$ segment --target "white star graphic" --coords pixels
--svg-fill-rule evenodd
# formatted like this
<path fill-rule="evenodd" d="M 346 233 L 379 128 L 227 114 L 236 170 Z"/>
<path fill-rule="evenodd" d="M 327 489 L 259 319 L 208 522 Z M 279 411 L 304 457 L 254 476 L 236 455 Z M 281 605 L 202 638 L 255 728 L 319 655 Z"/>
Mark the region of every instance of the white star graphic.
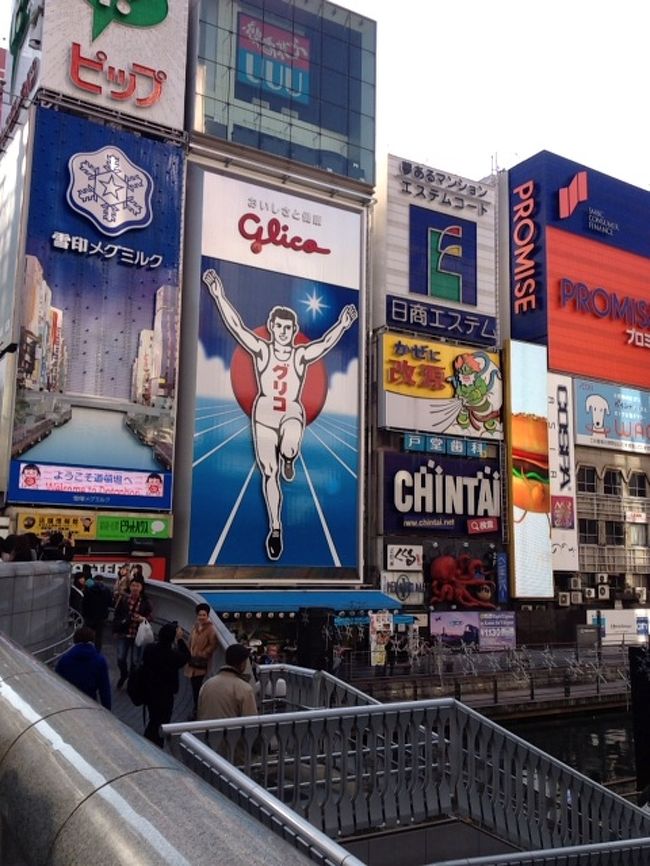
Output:
<path fill-rule="evenodd" d="M 108 198 L 112 196 L 116 200 L 120 199 L 118 193 L 123 189 L 123 185 L 119 185 L 116 181 L 115 175 L 110 173 L 108 181 L 99 180 L 99 181 L 103 188 L 103 197 Z"/>
<path fill-rule="evenodd" d="M 299 302 L 307 307 L 307 312 L 311 313 L 311 314 L 314 319 L 324 311 L 327 307 L 323 300 L 323 298 L 317 294 L 317 290 L 313 288 L 311 294 Z"/>

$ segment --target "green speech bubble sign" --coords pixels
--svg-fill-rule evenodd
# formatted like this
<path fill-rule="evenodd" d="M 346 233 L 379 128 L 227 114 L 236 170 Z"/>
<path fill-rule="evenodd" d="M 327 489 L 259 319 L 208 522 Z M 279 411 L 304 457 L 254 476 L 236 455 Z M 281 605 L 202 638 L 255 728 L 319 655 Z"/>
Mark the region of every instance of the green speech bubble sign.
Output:
<path fill-rule="evenodd" d="M 85 0 L 93 8 L 92 41 L 96 39 L 113 20 L 117 23 L 133 27 L 148 27 L 157 25 L 167 17 L 168 11 L 168 0 Z"/>

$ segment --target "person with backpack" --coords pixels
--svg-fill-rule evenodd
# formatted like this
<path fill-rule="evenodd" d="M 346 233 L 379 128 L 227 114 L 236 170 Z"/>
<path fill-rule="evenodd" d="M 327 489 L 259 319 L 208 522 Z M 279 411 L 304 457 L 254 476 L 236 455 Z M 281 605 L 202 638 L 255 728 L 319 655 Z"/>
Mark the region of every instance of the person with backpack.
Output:
<path fill-rule="evenodd" d="M 100 652 L 102 647 L 104 626 L 107 619 L 112 602 L 112 591 L 105 585 L 102 573 L 98 571 L 90 585 L 87 580 L 82 603 L 82 613 L 85 624 L 95 631 L 95 647 Z"/>
<path fill-rule="evenodd" d="M 75 630 L 73 638 L 73 646 L 58 659 L 55 668 L 55 672 L 96 701 L 98 696 L 105 709 L 111 710 L 111 693 L 107 660 L 94 646 L 94 633 L 88 626 L 81 626 Z"/>
<path fill-rule="evenodd" d="M 144 685 L 144 700 L 149 716 L 143 736 L 160 747 L 164 746 L 164 741 L 160 735 L 160 726 L 170 722 L 173 710 L 174 698 L 179 688 L 179 670 L 190 661 L 190 651 L 183 637 L 183 629 L 176 623 L 167 623 L 160 628 L 156 641 L 146 646 L 144 650 L 141 672 L 141 679 Z"/>

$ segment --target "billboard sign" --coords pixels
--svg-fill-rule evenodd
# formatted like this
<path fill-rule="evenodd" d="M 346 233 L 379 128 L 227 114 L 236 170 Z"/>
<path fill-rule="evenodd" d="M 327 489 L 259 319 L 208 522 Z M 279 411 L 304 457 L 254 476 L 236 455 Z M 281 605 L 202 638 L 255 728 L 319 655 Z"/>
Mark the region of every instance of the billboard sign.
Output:
<path fill-rule="evenodd" d="M 550 368 L 562 372 L 644 387 L 645 355 L 650 344 L 650 318 L 646 290 L 650 277 L 650 242 L 643 217 L 650 205 L 650 193 L 550 153 L 543 152 L 510 170 L 511 331 L 513 338 L 548 344 Z M 593 352 L 594 345 L 602 346 L 604 350 Z"/>
<path fill-rule="evenodd" d="M 388 571 L 381 571 L 381 591 L 398 601 L 404 605 L 422 605 L 424 602 L 424 586 L 422 572 Z"/>
<path fill-rule="evenodd" d="M 574 385 L 576 428 L 576 444 L 644 454 L 650 454 L 650 391 L 643 391 L 629 387 L 582 379 L 574 379 Z"/>
<path fill-rule="evenodd" d="M 578 571 L 578 528 L 576 504 L 576 469 L 574 455 L 574 423 L 571 379 L 562 375 L 548 373 L 548 404 L 549 470 L 552 562 L 554 571 Z"/>
<path fill-rule="evenodd" d="M 495 224 L 495 187 L 492 183 L 478 182 L 389 155 L 384 182 L 386 190 L 379 207 L 382 241 L 378 254 L 386 258 L 381 267 L 383 278 L 381 291 L 385 296 L 386 324 L 429 335 L 467 341 L 482 345 L 495 345 L 497 324 Z M 378 303 L 375 308 L 383 315 L 384 303 Z M 378 318 L 376 325 L 385 324 Z"/>
<path fill-rule="evenodd" d="M 303 36 L 240 12 L 238 16 L 237 55 L 237 82 L 248 87 L 261 88 L 262 92 L 276 99 L 284 97 L 288 103 L 309 104 L 311 95 L 311 41 L 308 36 Z"/>
<path fill-rule="evenodd" d="M 551 505 L 549 480 L 547 367 L 545 347 L 511 340 L 509 344 L 509 377 L 511 414 L 509 421 L 510 496 L 512 528 L 513 597 L 553 597 L 553 577 L 551 555 L 550 514 Z"/>
<path fill-rule="evenodd" d="M 100 572 L 104 575 L 117 578 L 122 568 L 127 565 L 131 577 L 140 576 L 147 580 L 165 581 L 167 577 L 167 560 L 161 556 L 114 556 L 98 554 L 79 555 L 75 554 L 73 565 L 73 571 L 83 564 L 88 563 L 94 573 Z"/>
<path fill-rule="evenodd" d="M 43 56 L 41 85 L 50 90 L 99 106 L 112 112 L 120 112 L 150 123 L 181 129 L 184 124 L 185 78 L 188 5 L 186 0 L 142 0 L 127 2 L 120 0 L 49 0 L 45 7 L 43 29 Z"/>
<path fill-rule="evenodd" d="M 241 181 L 206 173 L 204 183 L 202 285 L 197 367 L 197 397 L 190 550 L 190 562 L 223 565 L 279 565 L 356 568 L 358 563 L 359 501 L 359 380 L 361 221 L 358 214 Z"/>
<path fill-rule="evenodd" d="M 491 533 L 499 530 L 501 501 L 499 464 L 497 460 L 472 461 L 456 458 L 410 454 L 384 453 L 384 530 L 385 534 L 436 530 L 453 534 L 468 533 Z"/>
<path fill-rule="evenodd" d="M 443 646 L 453 648 L 467 647 L 485 651 L 516 649 L 515 613 L 510 611 L 468 612 L 464 611 L 440 612 L 435 611 L 430 613 L 430 634 Z"/>
<path fill-rule="evenodd" d="M 386 547 L 386 566 L 389 571 L 421 571 L 423 566 L 423 549 L 422 545 L 407 544 L 388 544 Z"/>
<path fill-rule="evenodd" d="M 499 355 L 465 346 L 452 346 L 389 332 L 380 335 L 380 368 L 382 376 L 382 389 L 379 394 L 378 423 L 383 427 L 411 430 L 423 433 L 436 433 L 499 440 L 504 436 L 501 416 L 502 398 L 502 384 Z"/>
<path fill-rule="evenodd" d="M 76 539 L 105 540 L 128 540 L 135 538 L 167 539 L 171 537 L 172 520 L 170 516 L 158 514 L 152 515 L 117 513 L 104 514 L 93 511 L 79 512 L 65 511 L 47 511 L 39 510 L 21 510 L 17 515 L 17 532 L 33 532 L 38 535 L 43 535 L 52 531 L 60 531 L 67 535 L 70 531 Z"/>
<path fill-rule="evenodd" d="M 38 108 L 20 321 L 16 406 L 13 433 L 9 500 L 34 504 L 157 509 L 170 509 L 178 347 L 180 232 L 183 190 L 183 156 L 181 148 L 96 124 L 64 112 Z"/>

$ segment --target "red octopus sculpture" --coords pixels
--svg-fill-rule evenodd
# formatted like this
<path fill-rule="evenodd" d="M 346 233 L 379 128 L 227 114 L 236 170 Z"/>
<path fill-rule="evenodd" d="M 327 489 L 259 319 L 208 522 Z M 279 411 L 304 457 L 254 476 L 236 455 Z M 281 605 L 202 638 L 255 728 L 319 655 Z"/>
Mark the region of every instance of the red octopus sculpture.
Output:
<path fill-rule="evenodd" d="M 462 554 L 457 557 L 450 555 L 442 555 L 433 560 L 430 566 L 430 571 L 432 580 L 431 589 L 431 600 L 433 604 L 445 602 L 462 605 L 468 608 L 477 608 L 495 609 L 496 605 L 491 601 L 495 588 L 494 582 L 478 576 L 484 567 L 481 559 L 471 557 L 467 554 Z"/>

